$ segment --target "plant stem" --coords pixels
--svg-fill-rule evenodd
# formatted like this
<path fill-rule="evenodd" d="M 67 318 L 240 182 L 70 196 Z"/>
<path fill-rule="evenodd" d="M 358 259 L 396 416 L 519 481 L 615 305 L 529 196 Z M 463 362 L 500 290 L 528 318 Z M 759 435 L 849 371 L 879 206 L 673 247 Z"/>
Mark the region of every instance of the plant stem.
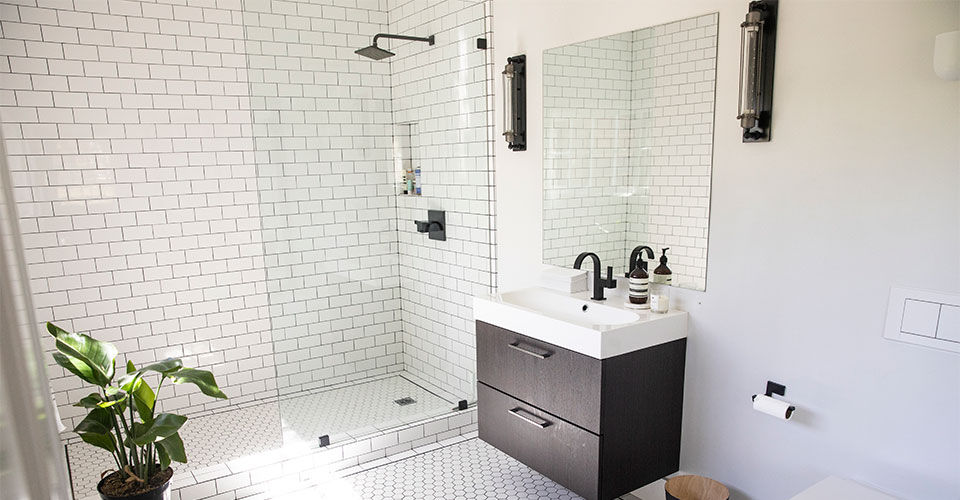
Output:
<path fill-rule="evenodd" d="M 159 400 L 159 394 L 165 380 L 166 380 L 167 376 L 162 373 L 158 384 L 157 389 L 154 395 L 154 400 L 151 406 L 151 419 L 154 419 L 155 413 L 156 405 Z M 147 456 L 148 470 L 152 471 L 157 460 L 154 460 L 154 447 L 152 443 L 147 446 Z"/>
<path fill-rule="evenodd" d="M 132 435 L 129 427 L 124 417 L 122 412 L 116 412 L 119 417 L 127 436 L 131 436 L 130 445 L 130 449 L 131 467 L 139 476 L 139 458 L 137 452 L 137 448 L 136 444 L 132 440 Z"/>
<path fill-rule="evenodd" d="M 112 451 L 112 456 L 118 466 L 118 470 L 122 470 L 123 467 L 120 463 L 120 459 L 118 458 L 119 456 L 117 451 L 113 452 Z"/>
<path fill-rule="evenodd" d="M 110 413 L 117 439 L 116 445 L 117 451 L 119 468 L 121 472 L 121 477 L 125 477 L 125 472 L 123 472 L 123 468 L 128 462 L 125 449 L 123 443 L 123 435 L 117 422 L 116 414 L 117 413 L 112 406 L 108 410 Z M 103 394 L 104 400 L 106 397 L 106 393 L 104 389 Z"/>
<path fill-rule="evenodd" d="M 152 475 L 155 471 L 155 461 L 153 458 L 153 443 L 151 443 L 146 446 L 145 452 L 147 467 L 147 472 L 148 476 Z"/>
<path fill-rule="evenodd" d="M 154 395 L 154 400 L 151 406 L 151 419 L 154 418 L 156 405 L 159 400 L 159 394 L 163 384 L 166 379 L 166 375 L 161 375 L 161 377 L 157 387 L 157 389 Z"/>
<path fill-rule="evenodd" d="M 137 472 L 141 479 L 145 481 L 147 480 L 147 468 L 146 461 L 142 455 L 138 457 L 140 463 Z M 129 406 L 130 418 L 131 424 L 135 423 L 134 409 L 135 403 L 131 395 L 131 400 Z"/>

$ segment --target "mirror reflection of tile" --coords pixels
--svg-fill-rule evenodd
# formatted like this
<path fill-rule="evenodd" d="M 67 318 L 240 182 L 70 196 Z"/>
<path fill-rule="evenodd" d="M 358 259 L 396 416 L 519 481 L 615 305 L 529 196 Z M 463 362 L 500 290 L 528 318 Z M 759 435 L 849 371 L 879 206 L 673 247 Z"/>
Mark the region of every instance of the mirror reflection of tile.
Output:
<path fill-rule="evenodd" d="M 712 164 L 717 22 L 716 13 L 550 49 L 544 52 L 544 262 L 569 268 L 580 251 L 593 251 L 622 275 L 631 248 L 642 243 L 660 249 L 667 246 L 675 285 L 698 290 L 705 290 Z"/>

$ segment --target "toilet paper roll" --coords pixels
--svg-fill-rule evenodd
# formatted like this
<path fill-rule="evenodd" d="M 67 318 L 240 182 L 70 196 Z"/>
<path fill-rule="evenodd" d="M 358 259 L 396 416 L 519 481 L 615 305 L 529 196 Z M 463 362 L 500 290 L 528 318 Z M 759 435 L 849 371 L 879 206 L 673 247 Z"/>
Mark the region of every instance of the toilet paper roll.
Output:
<path fill-rule="evenodd" d="M 788 402 L 776 399 L 762 394 L 754 395 L 753 404 L 753 409 L 781 419 L 789 419 L 796 408 Z"/>

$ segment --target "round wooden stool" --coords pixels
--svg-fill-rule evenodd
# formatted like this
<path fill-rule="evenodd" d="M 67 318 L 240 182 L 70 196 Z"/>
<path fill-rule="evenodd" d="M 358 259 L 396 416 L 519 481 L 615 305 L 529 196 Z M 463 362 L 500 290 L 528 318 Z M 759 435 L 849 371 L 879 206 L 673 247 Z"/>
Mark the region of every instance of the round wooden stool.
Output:
<path fill-rule="evenodd" d="M 666 500 L 729 500 L 729 491 L 727 487 L 716 481 L 705 477 L 693 475 L 672 477 L 665 482 Z"/>

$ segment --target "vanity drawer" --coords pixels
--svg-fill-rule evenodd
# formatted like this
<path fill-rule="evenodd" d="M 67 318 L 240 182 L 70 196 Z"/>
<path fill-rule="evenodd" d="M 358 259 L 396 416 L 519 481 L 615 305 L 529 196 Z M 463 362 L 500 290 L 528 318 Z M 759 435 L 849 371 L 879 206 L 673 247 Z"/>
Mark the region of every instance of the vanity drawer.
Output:
<path fill-rule="evenodd" d="M 599 473 L 599 437 L 557 417 L 509 396 L 480 382 L 478 388 L 478 422 L 480 439 L 492 445 L 556 482 L 588 499 L 596 499 L 598 495 Z"/>
<path fill-rule="evenodd" d="M 600 434 L 601 361 L 597 359 L 522 335 L 481 321 L 477 321 L 478 380 L 490 386 L 565 419 L 596 434 Z"/>

